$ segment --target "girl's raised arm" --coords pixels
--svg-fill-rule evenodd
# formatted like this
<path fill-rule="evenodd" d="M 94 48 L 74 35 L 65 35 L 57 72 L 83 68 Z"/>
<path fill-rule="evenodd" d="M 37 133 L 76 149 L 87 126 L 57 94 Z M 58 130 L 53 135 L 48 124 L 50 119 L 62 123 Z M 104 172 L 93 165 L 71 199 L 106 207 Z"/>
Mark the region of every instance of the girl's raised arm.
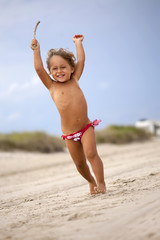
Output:
<path fill-rule="evenodd" d="M 72 39 L 75 44 L 76 48 L 77 61 L 76 66 L 74 71 L 73 76 L 76 80 L 79 80 L 80 76 L 81 77 L 84 67 L 85 59 L 85 55 L 83 46 L 82 42 L 84 38 L 83 35 L 75 35 Z"/>
<path fill-rule="evenodd" d="M 33 51 L 34 55 L 34 66 L 37 73 L 39 77 L 47 88 L 50 89 L 51 85 L 52 87 L 53 81 L 49 75 L 44 68 L 43 63 L 41 57 L 40 50 L 40 46 L 37 40 L 34 38 L 31 43 L 31 47 Z"/>

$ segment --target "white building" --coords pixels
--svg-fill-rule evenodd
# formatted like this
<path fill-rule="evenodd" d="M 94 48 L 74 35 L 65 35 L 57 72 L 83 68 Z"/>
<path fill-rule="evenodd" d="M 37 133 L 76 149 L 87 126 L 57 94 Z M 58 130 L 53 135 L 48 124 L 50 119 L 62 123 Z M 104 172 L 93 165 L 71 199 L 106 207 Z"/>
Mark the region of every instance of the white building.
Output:
<path fill-rule="evenodd" d="M 142 119 L 138 121 L 135 123 L 135 125 L 137 128 L 141 128 L 147 131 L 148 132 L 152 133 L 150 134 L 155 134 L 156 136 L 160 136 L 160 121 L 150 120 L 146 119 Z"/>

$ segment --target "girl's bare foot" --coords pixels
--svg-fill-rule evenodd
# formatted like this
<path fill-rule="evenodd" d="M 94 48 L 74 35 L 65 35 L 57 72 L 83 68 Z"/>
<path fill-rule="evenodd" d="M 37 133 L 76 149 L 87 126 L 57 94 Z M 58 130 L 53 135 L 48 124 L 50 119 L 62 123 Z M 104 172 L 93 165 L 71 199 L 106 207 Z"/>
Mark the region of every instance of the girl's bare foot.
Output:
<path fill-rule="evenodd" d="M 94 190 L 97 186 L 96 181 L 95 183 L 95 179 L 92 183 L 89 183 L 90 191 L 90 193 L 91 195 L 96 194 L 95 190 Z"/>
<path fill-rule="evenodd" d="M 95 187 L 94 188 L 94 192 L 97 194 L 102 193 L 102 194 L 106 193 L 106 186 L 104 182 L 103 184 L 99 184 Z"/>

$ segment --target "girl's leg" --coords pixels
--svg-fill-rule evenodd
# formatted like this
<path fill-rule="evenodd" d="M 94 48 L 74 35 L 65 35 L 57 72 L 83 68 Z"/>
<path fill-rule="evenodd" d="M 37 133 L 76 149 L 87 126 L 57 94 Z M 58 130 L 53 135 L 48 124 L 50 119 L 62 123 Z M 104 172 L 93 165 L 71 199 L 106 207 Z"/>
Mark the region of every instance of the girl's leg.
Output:
<path fill-rule="evenodd" d="M 104 178 L 104 172 L 103 165 L 102 161 L 97 152 L 95 135 L 93 127 L 89 127 L 83 135 L 81 139 L 81 140 L 83 147 L 84 153 L 86 157 L 90 163 L 93 171 L 95 175 L 97 182 L 97 191 L 103 193 L 107 192 L 106 191 L 106 188 Z"/>
<path fill-rule="evenodd" d="M 77 169 L 82 176 L 89 182 L 90 188 L 90 192 L 91 194 L 95 194 L 94 188 L 97 186 L 95 180 L 91 174 L 91 173 L 87 164 L 82 145 L 80 142 L 76 142 L 72 140 L 66 140 L 66 144 L 69 150 L 71 156 L 75 164 Z"/>

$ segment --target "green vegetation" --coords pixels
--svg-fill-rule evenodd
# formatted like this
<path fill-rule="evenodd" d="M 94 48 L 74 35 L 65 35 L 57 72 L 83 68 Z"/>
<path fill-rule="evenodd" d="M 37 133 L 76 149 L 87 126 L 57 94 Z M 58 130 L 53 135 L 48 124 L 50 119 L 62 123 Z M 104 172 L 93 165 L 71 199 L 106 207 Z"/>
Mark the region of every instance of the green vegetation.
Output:
<path fill-rule="evenodd" d="M 120 126 L 112 125 L 100 131 L 96 131 L 96 139 L 98 143 L 107 143 L 122 144 L 129 143 L 137 141 L 143 141 L 147 140 L 151 138 L 151 134 L 150 134 L 145 131 L 141 129 L 139 129 L 133 126 Z"/>
<path fill-rule="evenodd" d="M 47 153 L 54 152 L 63 151 L 65 145 L 64 144 L 61 140 L 61 139 L 57 137 L 51 136 L 43 132 L 24 132 L 20 133 L 2 134 L 0 134 L 0 151 L 12 151 L 17 150 L 35 152 L 40 152 Z"/>
<path fill-rule="evenodd" d="M 61 141 L 60 137 L 57 137 L 49 135 L 43 132 L 22 132 L 20 133 L 0 134 L 0 151 L 13 151 L 18 150 L 22 151 L 39 152 L 48 153 L 62 151 L 64 150 L 65 145 L 64 141 Z M 143 141 L 147 140 L 151 138 L 151 134 L 148 133 L 141 129 L 138 129 L 132 126 L 115 126 L 113 125 L 99 131 L 96 131 L 96 137 L 97 143 L 108 143 L 121 144 L 130 143 L 136 141 Z"/>

